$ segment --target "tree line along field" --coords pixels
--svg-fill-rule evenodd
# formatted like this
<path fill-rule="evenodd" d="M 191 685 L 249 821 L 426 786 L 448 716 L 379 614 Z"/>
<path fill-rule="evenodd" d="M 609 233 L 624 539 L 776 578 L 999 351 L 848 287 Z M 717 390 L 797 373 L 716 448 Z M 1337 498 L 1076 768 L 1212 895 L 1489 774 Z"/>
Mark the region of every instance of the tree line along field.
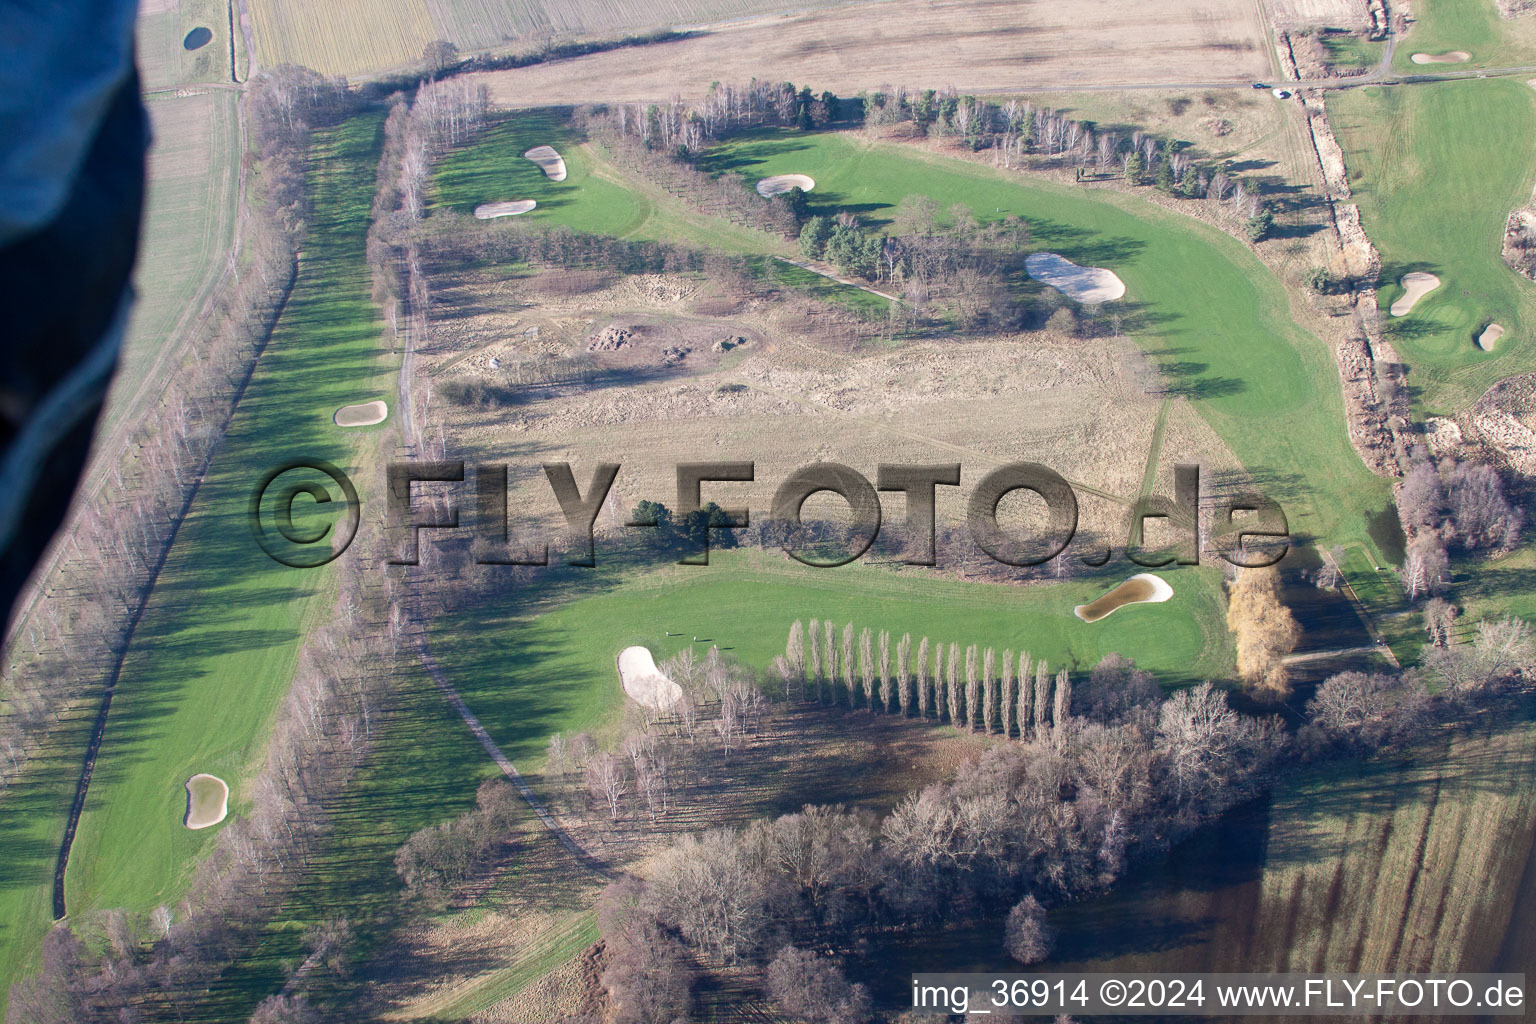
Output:
<path fill-rule="evenodd" d="M 1383 317 L 1387 337 L 1407 362 L 1425 414 L 1455 414 L 1473 402 L 1498 379 L 1536 367 L 1536 350 L 1529 342 L 1536 325 L 1536 286 L 1510 269 L 1499 255 L 1506 217 L 1530 199 L 1536 147 L 1536 90 L 1516 79 L 1493 79 L 1342 91 L 1328 99 L 1330 121 L 1341 143 L 1364 225 L 1383 258 L 1381 304 L 1384 309 L 1404 292 L 1397 280 L 1407 271 L 1427 271 L 1439 277 L 1442 285 L 1419 300 L 1407 317 Z M 1484 326 L 1495 321 L 1507 331 L 1493 352 L 1482 352 L 1473 342 Z"/>
<path fill-rule="evenodd" d="M 239 168 L 239 137 L 235 93 L 211 90 L 199 95 L 155 98 L 148 102 L 152 133 L 145 214 L 134 278 L 137 296 L 113 385 L 113 393 L 99 431 L 109 434 L 124 415 L 131 418 L 141 389 L 163 351 L 173 349 L 197 320 L 213 286 L 227 268 L 226 254 L 233 241 Z"/>

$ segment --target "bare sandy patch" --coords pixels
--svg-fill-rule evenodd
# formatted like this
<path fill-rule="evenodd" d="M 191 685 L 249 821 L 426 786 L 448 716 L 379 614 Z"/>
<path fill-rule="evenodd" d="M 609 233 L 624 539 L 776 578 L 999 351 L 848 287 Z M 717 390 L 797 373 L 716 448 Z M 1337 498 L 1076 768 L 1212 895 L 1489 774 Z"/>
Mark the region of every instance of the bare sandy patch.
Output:
<path fill-rule="evenodd" d="M 1490 324 L 1481 332 L 1476 340 L 1478 347 L 1484 351 L 1492 351 L 1495 346 L 1505 333 L 1505 328 L 1496 323 Z"/>
<path fill-rule="evenodd" d="M 1074 614 L 1083 621 L 1091 623 L 1106 617 L 1123 606 L 1140 603 L 1161 603 L 1171 599 L 1174 593 L 1170 585 L 1160 577 L 1147 573 L 1141 573 L 1131 577 L 1100 598 L 1088 604 L 1075 606 Z"/>
<path fill-rule="evenodd" d="M 538 165 L 549 179 L 558 182 L 566 179 L 567 173 L 565 162 L 561 156 L 553 147 L 546 145 L 541 145 L 532 148 L 525 152 L 523 156 Z"/>
<path fill-rule="evenodd" d="M 766 198 L 788 192 L 792 189 L 797 188 L 804 192 L 811 192 L 815 186 L 814 179 L 807 175 L 801 174 L 782 174 L 761 179 L 756 186 L 758 193 Z"/>
<path fill-rule="evenodd" d="M 1415 53 L 1411 55 L 1412 62 L 1419 65 L 1434 64 L 1451 64 L 1467 62 L 1471 56 L 1469 52 L 1457 50 L 1441 54 Z"/>
<path fill-rule="evenodd" d="M 486 220 L 500 217 L 521 215 L 531 211 L 536 208 L 537 204 L 535 200 L 526 199 L 522 200 L 488 203 L 475 207 L 474 216 L 478 219 Z"/>
<path fill-rule="evenodd" d="M 1074 300 L 1083 303 L 1097 303 L 1121 298 L 1126 290 L 1124 283 L 1111 271 L 1104 268 L 1080 266 L 1055 253 L 1041 252 L 1032 254 L 1026 259 L 1026 270 L 1030 277 L 1056 288 Z"/>
<path fill-rule="evenodd" d="M 183 824 L 189 829 L 198 830 L 210 827 L 223 821 L 227 814 L 229 789 L 222 779 L 210 774 L 200 773 L 190 777 L 185 784 L 188 797 L 187 809 Z"/>
<path fill-rule="evenodd" d="M 385 421 L 388 412 L 387 405 L 382 399 L 369 402 L 344 406 L 338 409 L 332 418 L 335 424 L 342 427 L 353 427 L 373 425 Z"/>
<path fill-rule="evenodd" d="M 660 672 L 649 649 L 643 646 L 632 646 L 621 651 L 617 658 L 617 665 L 624 691 L 632 699 L 643 706 L 659 711 L 668 709 L 684 697 L 681 687 Z"/>
<path fill-rule="evenodd" d="M 1441 282 L 1437 276 L 1426 272 L 1409 272 L 1400 279 L 1400 283 L 1405 290 L 1404 294 L 1392 303 L 1389 311 L 1392 316 L 1399 317 L 1407 315 L 1422 297 L 1440 286 Z"/>

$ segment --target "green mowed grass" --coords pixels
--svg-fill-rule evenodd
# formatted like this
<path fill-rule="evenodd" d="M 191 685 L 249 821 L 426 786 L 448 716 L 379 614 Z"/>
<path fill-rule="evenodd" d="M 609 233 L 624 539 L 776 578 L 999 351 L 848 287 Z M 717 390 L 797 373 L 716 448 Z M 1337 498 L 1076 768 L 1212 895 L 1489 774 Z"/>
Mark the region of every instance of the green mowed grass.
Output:
<path fill-rule="evenodd" d="M 251 490 L 263 472 L 292 458 L 322 457 L 357 475 L 352 439 L 331 424 L 330 416 L 340 404 L 376 397 L 385 382 L 379 362 L 380 333 L 363 255 L 372 189 L 358 185 L 371 180 L 381 141 L 382 116 L 369 113 L 316 137 L 311 181 L 314 213 L 297 284 L 156 586 L 125 663 L 66 878 L 70 913 L 114 905 L 140 911 L 173 898 L 219 829 L 192 832 L 182 827 L 185 778 L 200 770 L 219 775 L 231 784 L 231 811 L 238 814 L 250 801 L 241 783 L 260 763 L 274 709 L 289 685 L 301 641 L 327 608 L 332 589 L 329 571 L 290 569 L 267 558 L 255 544 L 245 514 Z"/>
<path fill-rule="evenodd" d="M 1167 603 L 1130 606 L 1093 625 L 1074 618 L 1072 608 L 1104 594 L 1121 576 L 1024 587 L 959 582 L 859 563 L 836 569 L 812 569 L 765 552 L 714 552 L 709 567 L 668 566 L 641 573 L 598 570 L 557 583 L 563 605 L 530 608 L 528 592 L 512 593 L 440 621 L 433 634 L 434 653 L 466 701 L 511 759 L 524 765 L 540 761 L 551 733 L 586 730 L 603 737 L 614 727 L 622 702 L 614 660 L 621 648 L 646 645 L 660 661 L 691 645 L 701 656 L 713 644 L 755 670 L 764 671 L 783 650 L 791 623 L 817 618 L 915 637 L 1028 652 L 1057 666 L 1085 672 L 1109 652 L 1121 652 L 1174 686 L 1230 675 L 1232 665 L 1218 570 L 1204 566 L 1166 573 L 1177 595 Z"/>
<path fill-rule="evenodd" d="M 1348 442 L 1334 359 L 1323 342 L 1292 324 L 1287 296 L 1279 282 L 1242 244 L 1220 232 L 1127 195 L 1070 188 L 889 144 L 865 144 L 841 135 L 774 132 L 745 136 L 716 147 L 704 164 L 715 171 L 740 170 L 750 178 L 796 172 L 812 175 L 817 185 L 808 198 L 817 212 L 853 211 L 876 227 L 888 223 L 896 204 L 906 195 L 927 194 L 944 209 L 961 203 L 983 222 L 1014 213 L 1031 225 L 1034 247 L 1060 253 L 1077 263 L 1111 268 L 1125 281 L 1124 324 L 1160 364 L 1172 393 L 1186 395 L 1254 476 L 1262 491 L 1285 506 L 1293 534 L 1332 544 L 1357 539 L 1374 547 L 1366 523 L 1391 504 L 1388 485 L 1368 472 Z"/>
<path fill-rule="evenodd" d="M 1529 62 L 1536 53 L 1536 36 L 1520 19 L 1510 22 L 1499 18 L 1493 0 L 1422 0 L 1413 6 L 1413 23 L 1408 34 L 1399 39 L 1393 62 L 1394 70 L 1404 73 L 1422 74 L 1476 67 L 1495 67 Z M 1412 62 L 1411 55 L 1420 52 L 1438 54 L 1460 49 L 1472 55 L 1465 64 L 1419 65 Z"/>
<path fill-rule="evenodd" d="M 1386 334 L 1413 370 L 1410 379 L 1425 413 L 1453 413 L 1465 407 L 1497 379 L 1536 367 L 1536 285 L 1514 273 L 1499 255 L 1508 212 L 1529 201 L 1536 160 L 1536 90 L 1519 80 L 1492 79 L 1343 91 L 1328 98 L 1330 119 L 1342 146 L 1365 227 L 1383 257 L 1382 311 L 1403 293 L 1398 281 L 1406 271 L 1427 271 L 1441 278 L 1441 286 L 1421 299 L 1405 318 L 1385 317 Z M 1492 354 L 1478 350 L 1473 339 L 1489 321 L 1503 325 L 1507 332 Z"/>
<path fill-rule="evenodd" d="M 308 954 L 301 941 L 305 927 L 344 915 L 357 931 L 356 963 L 366 963 L 406 920 L 409 912 L 393 862 L 394 854 L 414 831 L 472 810 L 479 783 L 500 774 L 469 730 L 426 675 L 409 662 L 413 655 L 407 650 L 404 680 L 391 689 L 375 718 L 377 732 L 365 763 L 339 796 L 327 805 L 334 829 L 308 861 L 296 890 L 284 900 L 281 915 L 266 925 L 259 945 L 246 949 L 199 1006 L 205 1020 L 245 1020 L 263 998 L 280 990 L 289 974 Z M 351 998 L 345 984 L 332 991 L 333 979 L 326 975 L 312 980 L 312 996 L 331 1012 L 328 1019 L 346 1019 L 348 1006 L 330 1000 Z"/>
<path fill-rule="evenodd" d="M 1464 608 L 1459 625 L 1467 637 L 1471 637 L 1474 624 L 1481 619 L 1513 615 L 1536 624 L 1536 544 L 1529 543 L 1501 557 L 1457 561 L 1454 600 Z"/>
<path fill-rule="evenodd" d="M 534 199 L 539 206 L 520 218 L 563 226 L 589 233 L 623 237 L 639 226 L 650 213 L 648 205 L 628 189 L 593 173 L 593 161 L 564 119 L 551 111 L 525 111 L 512 114 L 495 114 L 473 144 L 452 149 L 439 160 L 433 172 L 434 205 L 469 216 L 482 203 Z M 559 182 L 551 181 L 537 165 L 521 156 L 531 147 L 548 144 L 557 149 L 566 163 L 567 178 Z"/>
<path fill-rule="evenodd" d="M 1421 630 L 1422 618 L 1412 610 L 1398 576 L 1388 567 L 1378 568 L 1378 564 L 1360 545 L 1351 545 L 1340 567 L 1353 591 L 1367 610 L 1372 621 L 1403 666 L 1417 662 L 1426 638 Z"/>

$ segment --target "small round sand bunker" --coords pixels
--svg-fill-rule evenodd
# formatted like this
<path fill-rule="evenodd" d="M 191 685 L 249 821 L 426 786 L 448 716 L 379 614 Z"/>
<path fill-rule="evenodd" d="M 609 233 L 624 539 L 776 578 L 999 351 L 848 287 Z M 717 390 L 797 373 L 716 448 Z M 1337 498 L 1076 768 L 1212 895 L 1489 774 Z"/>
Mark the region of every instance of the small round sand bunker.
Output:
<path fill-rule="evenodd" d="M 814 179 L 807 175 L 801 174 L 782 174 L 761 179 L 756 186 L 758 193 L 766 198 L 785 193 L 797 188 L 804 192 L 814 191 L 815 184 Z"/>
<path fill-rule="evenodd" d="M 1110 270 L 1104 268 L 1080 266 L 1055 253 L 1037 252 L 1026 258 L 1026 270 L 1029 276 L 1059 290 L 1073 300 L 1089 304 L 1115 300 L 1124 296 L 1126 289 L 1120 278 Z"/>
<path fill-rule="evenodd" d="M 337 410 L 333 417 L 334 424 L 341 427 L 355 427 L 373 425 L 383 422 L 388 414 L 387 405 L 382 399 L 369 402 L 344 406 Z"/>
<path fill-rule="evenodd" d="M 535 209 L 537 205 L 536 201 L 531 199 L 499 202 L 482 204 L 474 209 L 474 216 L 478 219 L 487 220 L 507 216 L 522 215 Z"/>
<path fill-rule="evenodd" d="M 1392 316 L 1399 317 L 1407 315 L 1421 298 L 1441 285 L 1440 279 L 1434 274 L 1416 271 L 1405 274 L 1399 282 L 1405 290 L 1404 294 L 1392 303 L 1389 311 Z"/>
<path fill-rule="evenodd" d="M 1076 606 L 1073 613 L 1083 621 L 1091 623 L 1106 617 L 1118 609 L 1127 605 L 1141 603 L 1159 603 L 1168 601 L 1174 593 L 1170 585 L 1160 577 L 1149 573 L 1140 573 L 1129 578 L 1101 597 L 1088 604 Z"/>
<path fill-rule="evenodd" d="M 681 687 L 660 672 L 649 649 L 643 646 L 631 646 L 621 651 L 617 658 L 617 665 L 623 689 L 630 698 L 645 707 L 663 712 L 684 698 Z"/>
<path fill-rule="evenodd" d="M 204 829 L 222 822 L 227 815 L 229 788 L 223 780 L 211 774 L 201 773 L 191 776 L 185 783 L 188 798 L 184 824 L 186 828 L 194 830 Z"/>
<path fill-rule="evenodd" d="M 1505 332 L 1505 328 L 1496 323 L 1491 323 L 1476 338 L 1476 343 L 1482 351 L 1492 351 Z"/>
<path fill-rule="evenodd" d="M 1415 53 L 1411 55 L 1412 62 L 1419 65 L 1436 64 L 1451 64 L 1467 62 L 1471 56 L 1469 52 L 1457 50 L 1439 54 Z"/>
<path fill-rule="evenodd" d="M 522 155 L 539 166 L 550 180 L 557 181 L 565 181 L 567 174 L 566 166 L 562 156 L 552 147 L 545 144 L 531 148 Z"/>

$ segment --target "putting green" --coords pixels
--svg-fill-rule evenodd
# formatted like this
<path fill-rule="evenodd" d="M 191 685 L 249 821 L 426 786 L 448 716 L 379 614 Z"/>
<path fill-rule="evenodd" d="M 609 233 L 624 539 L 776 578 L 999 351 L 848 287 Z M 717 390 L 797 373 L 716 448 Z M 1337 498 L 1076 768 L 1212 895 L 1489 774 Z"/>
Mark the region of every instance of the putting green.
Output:
<path fill-rule="evenodd" d="M 1382 305 L 1393 304 L 1407 293 L 1398 280 L 1410 272 L 1433 274 L 1442 284 L 1418 299 L 1407 316 L 1389 318 L 1383 329 L 1408 365 L 1425 415 L 1454 415 L 1472 402 L 1498 378 L 1536 368 L 1536 286 L 1505 265 L 1499 251 L 1509 211 L 1529 201 L 1536 162 L 1536 91 L 1520 80 L 1492 79 L 1399 87 L 1346 90 L 1328 98 L 1330 120 L 1342 145 L 1365 228 L 1383 257 Z M 1504 340 L 1490 353 L 1474 344 L 1483 327 L 1494 320 L 1506 328 Z"/>

